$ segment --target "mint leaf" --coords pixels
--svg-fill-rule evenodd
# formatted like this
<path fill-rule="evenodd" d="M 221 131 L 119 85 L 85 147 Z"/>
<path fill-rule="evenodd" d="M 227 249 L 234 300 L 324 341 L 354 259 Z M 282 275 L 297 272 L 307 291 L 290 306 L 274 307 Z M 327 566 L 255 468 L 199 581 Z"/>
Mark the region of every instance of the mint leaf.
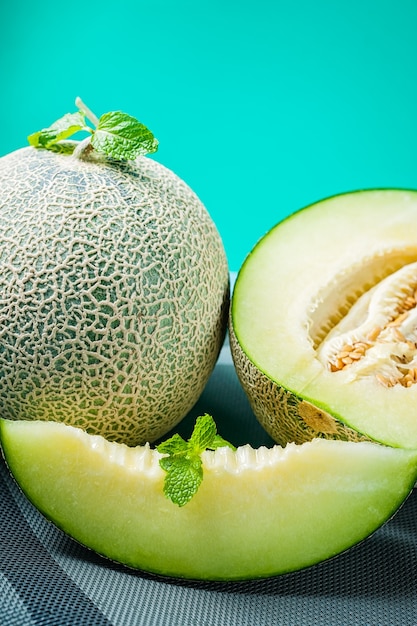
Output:
<path fill-rule="evenodd" d="M 120 111 L 103 114 L 100 118 L 92 138 L 91 142 L 94 149 L 116 160 L 134 160 L 137 156 L 155 152 L 158 147 L 158 142 L 150 130 L 135 118 Z"/>
<path fill-rule="evenodd" d="M 47 149 L 53 152 L 67 155 L 72 154 L 77 146 L 78 142 L 69 140 L 70 141 L 58 141 L 57 143 L 49 145 Z"/>
<path fill-rule="evenodd" d="M 174 434 L 171 438 L 163 442 L 157 446 L 158 451 L 163 453 L 172 454 L 172 455 L 176 453 L 188 450 L 188 443 L 178 434 Z"/>
<path fill-rule="evenodd" d="M 37 148 L 43 148 L 50 149 L 60 141 L 66 139 L 75 133 L 81 131 L 86 131 L 91 132 L 91 129 L 86 125 L 84 115 L 80 112 L 75 113 L 69 113 L 58 119 L 49 127 L 43 129 L 28 136 L 28 140 L 29 144 Z"/>
<path fill-rule="evenodd" d="M 193 432 L 189 441 L 191 446 L 199 452 L 209 448 L 215 437 L 217 432 L 216 425 L 213 419 L 210 415 L 206 414 L 197 418 Z"/>
<path fill-rule="evenodd" d="M 195 458 L 179 457 L 170 467 L 167 473 L 164 483 L 164 494 L 174 503 L 181 507 L 185 505 L 194 496 L 198 489 L 203 478 L 203 473 L 201 459 Z"/>
<path fill-rule="evenodd" d="M 167 472 L 169 472 L 174 464 L 175 467 L 175 458 L 172 456 L 168 456 L 162 458 L 159 463 L 162 469 L 163 469 Z"/>
<path fill-rule="evenodd" d="M 229 442 L 222 438 L 220 435 L 216 434 L 210 446 L 208 446 L 209 449 L 214 450 L 221 447 L 229 447 L 233 450 L 236 450 L 235 446 L 234 446 Z"/>
<path fill-rule="evenodd" d="M 193 432 L 189 440 L 185 441 L 178 433 L 156 447 L 159 452 L 168 455 L 161 458 L 159 464 L 166 473 L 164 484 L 164 492 L 167 498 L 179 506 L 184 506 L 197 492 L 203 478 L 203 471 L 201 453 L 207 449 L 214 450 L 219 447 L 228 446 L 235 450 L 234 446 L 217 434 L 216 424 L 210 415 L 206 414 L 197 418 Z"/>
<path fill-rule="evenodd" d="M 80 158 L 86 158 L 93 150 L 114 160 L 133 160 L 138 156 L 156 152 L 158 148 L 158 142 L 151 131 L 135 118 L 120 111 L 106 113 L 99 118 L 84 104 L 80 98 L 76 98 L 75 103 L 79 110 L 65 115 L 50 126 L 28 136 L 28 143 L 35 148 L 42 148 L 57 152 L 75 155 Z M 60 145 L 65 139 L 80 131 L 87 131 L 92 137 L 86 142 L 81 142 L 75 151 L 76 145 L 67 143 Z M 86 125 L 86 119 L 90 121 L 93 127 Z"/>

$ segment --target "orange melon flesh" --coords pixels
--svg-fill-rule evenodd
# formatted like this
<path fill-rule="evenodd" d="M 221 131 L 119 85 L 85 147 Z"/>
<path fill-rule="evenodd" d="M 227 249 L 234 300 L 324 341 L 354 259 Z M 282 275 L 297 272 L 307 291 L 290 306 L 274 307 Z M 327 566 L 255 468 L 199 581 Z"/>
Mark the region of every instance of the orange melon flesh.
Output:
<path fill-rule="evenodd" d="M 390 448 L 369 442 L 357 443 L 316 439 L 303 445 L 289 444 L 285 449 L 278 447 L 253 449 L 249 445 L 233 450 L 225 448 L 203 454 L 204 479 L 198 492 L 190 502 L 180 509 L 163 495 L 164 472 L 159 465 L 160 454 L 148 445 L 131 448 L 61 423 L 38 421 L 12 421 L 2 419 L 0 423 L 1 442 L 7 464 L 24 493 L 43 514 L 76 540 L 100 554 L 131 567 L 163 575 L 190 579 L 231 580 L 265 577 L 301 569 L 338 554 L 366 537 L 393 515 L 409 493 L 417 477 L 417 451 Z"/>

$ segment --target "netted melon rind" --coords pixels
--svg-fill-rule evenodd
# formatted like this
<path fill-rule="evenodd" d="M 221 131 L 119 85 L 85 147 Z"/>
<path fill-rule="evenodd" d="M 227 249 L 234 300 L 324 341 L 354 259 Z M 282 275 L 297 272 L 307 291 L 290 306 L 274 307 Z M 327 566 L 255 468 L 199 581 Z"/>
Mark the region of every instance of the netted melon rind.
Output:
<path fill-rule="evenodd" d="M 372 441 L 368 437 L 350 428 L 325 411 L 281 386 L 267 376 L 251 361 L 242 348 L 234 331 L 232 320 L 230 319 L 229 327 L 230 345 L 235 368 L 241 384 L 247 396 L 252 409 L 257 419 L 270 436 L 282 447 L 291 442 L 298 444 L 317 438 L 340 440 L 353 442 L 364 441 Z"/>
<path fill-rule="evenodd" d="M 114 440 L 134 445 L 158 438 L 180 421 L 200 396 L 216 361 L 225 333 L 229 287 L 227 261 L 219 233 L 204 206 L 188 186 L 172 172 L 150 158 L 140 157 L 136 162 L 100 163 L 81 161 L 74 157 L 27 147 L 0 159 L 0 412 L 4 418 L 64 421 Z"/>

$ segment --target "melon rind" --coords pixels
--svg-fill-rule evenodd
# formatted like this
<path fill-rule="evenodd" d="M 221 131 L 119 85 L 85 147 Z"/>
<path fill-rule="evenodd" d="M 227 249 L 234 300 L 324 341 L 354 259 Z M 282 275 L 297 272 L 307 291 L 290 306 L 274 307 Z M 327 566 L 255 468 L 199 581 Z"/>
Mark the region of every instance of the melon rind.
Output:
<path fill-rule="evenodd" d="M 372 441 L 372 439 L 351 428 L 325 410 L 321 408 L 282 386 L 262 372 L 250 359 L 242 349 L 236 337 L 232 324 L 229 324 L 229 338 L 233 361 L 237 375 L 255 415 L 259 422 L 276 443 L 284 447 L 289 441 L 300 445 L 315 438 L 334 439 L 353 442 L 366 441 Z"/>
<path fill-rule="evenodd" d="M 197 401 L 216 362 L 226 331 L 229 284 L 227 260 L 218 230 L 198 197 L 178 176 L 151 158 L 140 157 L 134 162 L 90 161 L 29 147 L 0 158 L 0 412 L 5 418 L 59 420 L 131 445 L 153 441 L 175 426 Z"/>

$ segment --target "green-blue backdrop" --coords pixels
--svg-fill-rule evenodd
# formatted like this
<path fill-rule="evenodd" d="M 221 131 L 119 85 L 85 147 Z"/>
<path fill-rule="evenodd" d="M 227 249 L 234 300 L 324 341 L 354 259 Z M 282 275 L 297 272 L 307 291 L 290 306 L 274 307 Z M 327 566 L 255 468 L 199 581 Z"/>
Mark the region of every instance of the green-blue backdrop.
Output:
<path fill-rule="evenodd" d="M 223 238 L 232 270 L 237 270 L 256 241 L 278 221 L 291 212 L 322 197 L 363 187 L 417 187 L 417 0 L 275 0 L 107 0 L 72 3 L 55 0 L 1 0 L 0 5 L 0 61 L 1 83 L 0 114 L 0 154 L 24 146 L 27 134 L 45 126 L 74 108 L 74 97 L 79 95 L 98 114 L 119 108 L 135 116 L 151 128 L 161 143 L 156 158 L 183 177 L 203 200 L 212 215 Z"/>

